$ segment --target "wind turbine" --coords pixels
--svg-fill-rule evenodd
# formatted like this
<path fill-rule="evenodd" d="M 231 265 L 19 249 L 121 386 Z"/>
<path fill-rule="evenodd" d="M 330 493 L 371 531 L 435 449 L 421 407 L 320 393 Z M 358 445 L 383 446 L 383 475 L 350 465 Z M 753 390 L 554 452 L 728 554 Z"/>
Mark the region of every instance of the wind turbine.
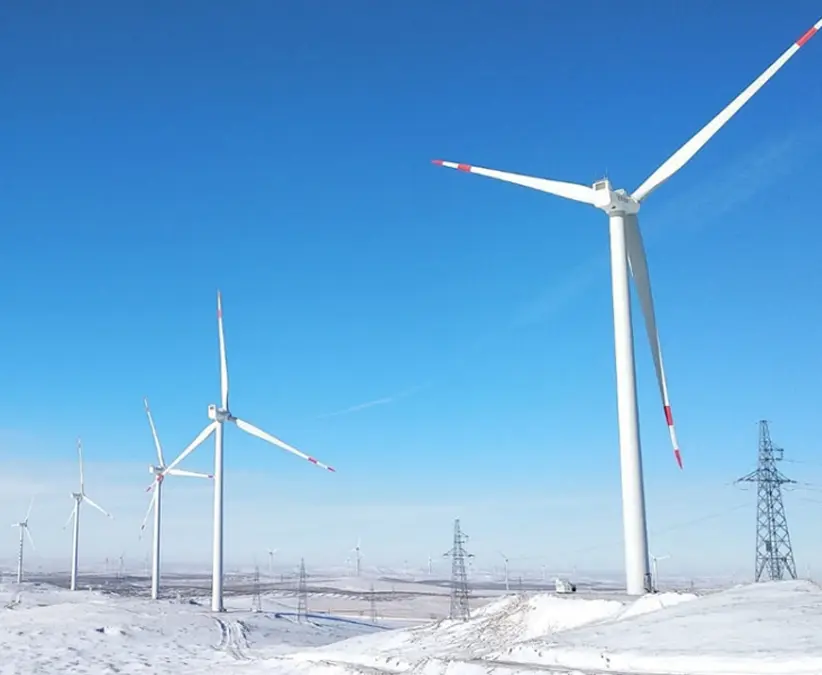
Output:
<path fill-rule="evenodd" d="M 17 574 L 17 583 L 21 584 L 23 580 L 23 565 L 24 543 L 24 537 L 28 539 L 33 550 L 37 550 L 29 530 L 28 520 L 34 503 L 34 497 L 31 500 L 24 520 L 18 523 L 12 524 L 12 527 L 19 527 L 19 533 L 18 563 Z"/>
<path fill-rule="evenodd" d="M 217 297 L 217 313 L 220 361 L 221 405 L 208 405 L 208 416 L 211 421 L 171 464 L 164 469 L 161 475 L 165 476 L 190 454 L 214 431 L 215 435 L 214 502 L 212 584 L 212 611 L 218 612 L 224 611 L 223 602 L 223 456 L 224 424 L 230 421 L 243 431 L 281 448 L 324 469 L 332 472 L 336 470 L 253 425 L 233 415 L 229 408 L 229 384 L 223 325 L 221 295 L 218 290 Z"/>
<path fill-rule="evenodd" d="M 682 460 L 675 432 L 657 329 L 645 253 L 639 228 L 637 214 L 644 199 L 685 165 L 754 94 L 822 27 L 822 19 L 800 38 L 723 110 L 658 168 L 630 195 L 624 189 L 614 190 L 607 179 L 599 180 L 591 187 L 434 159 L 435 164 L 512 183 L 590 205 L 605 212 L 609 217 L 620 455 L 622 483 L 627 594 L 638 595 L 651 590 L 648 556 L 647 533 L 635 382 L 635 373 L 628 272 L 628 265 L 634 280 L 644 317 L 662 400 L 664 413 L 677 463 L 682 469 Z"/>
<path fill-rule="evenodd" d="M 355 553 L 355 576 L 359 577 L 361 573 L 361 540 L 358 536 L 357 544 L 351 551 Z"/>
<path fill-rule="evenodd" d="M 432 576 L 432 557 L 429 553 L 428 558 L 427 573 L 429 577 Z"/>
<path fill-rule="evenodd" d="M 64 527 L 65 528 L 73 520 L 73 537 L 70 590 L 76 590 L 79 555 L 79 535 L 80 507 L 83 502 L 96 509 L 108 518 L 113 519 L 111 515 L 100 506 L 89 498 L 85 492 L 83 463 L 82 446 L 81 438 L 77 438 L 77 446 L 80 470 L 80 490 L 71 494 L 75 503 L 72 511 Z"/>
<path fill-rule="evenodd" d="M 269 559 L 269 577 L 273 578 L 273 567 L 274 557 L 279 549 L 270 549 L 267 551 Z"/>
<path fill-rule="evenodd" d="M 504 564 L 504 572 L 505 588 L 508 593 L 509 589 L 509 559 L 504 553 L 500 552 L 501 557 L 503 558 Z"/>
<path fill-rule="evenodd" d="M 670 555 L 656 556 L 650 553 L 650 557 L 652 561 L 653 579 L 653 590 L 656 594 L 659 590 L 658 583 L 658 561 L 669 559 Z"/>
<path fill-rule="evenodd" d="M 166 466 L 162 449 L 150 409 L 147 398 L 144 398 L 144 405 L 153 438 L 159 464 L 149 466 L 149 473 L 154 474 L 154 480 L 146 491 L 154 491 L 140 529 L 140 538 L 145 529 L 149 516 L 153 510 L 154 515 L 153 524 L 153 534 L 151 572 L 151 598 L 157 601 L 159 593 L 160 559 L 161 509 L 162 505 L 162 485 Z M 173 469 L 167 474 L 177 476 L 183 476 L 203 478 L 213 478 L 210 474 L 201 473 L 178 469 Z"/>

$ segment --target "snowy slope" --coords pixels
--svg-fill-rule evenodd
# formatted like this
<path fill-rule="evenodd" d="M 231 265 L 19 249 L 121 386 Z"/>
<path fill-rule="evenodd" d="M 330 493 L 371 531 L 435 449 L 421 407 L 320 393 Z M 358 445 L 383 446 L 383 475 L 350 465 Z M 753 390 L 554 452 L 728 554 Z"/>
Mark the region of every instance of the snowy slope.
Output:
<path fill-rule="evenodd" d="M 793 675 L 822 673 L 822 589 L 809 582 L 783 582 L 746 586 L 706 596 L 666 594 L 622 603 L 611 600 L 587 600 L 539 595 L 526 600 L 513 598 L 491 604 L 466 623 L 441 622 L 437 625 L 353 639 L 344 642 L 283 657 L 278 673 L 392 672 L 419 675 L 474 675 L 552 672 L 730 675 Z"/>
<path fill-rule="evenodd" d="M 249 597 L 232 596 L 228 612 L 214 616 L 202 605 L 60 590 L 46 586 L 0 587 L 0 675 L 139 673 L 186 675 L 201 673 L 364 675 L 508 675 L 552 672 L 580 674 L 639 673 L 662 675 L 822 675 L 822 589 L 809 582 L 781 582 L 740 587 L 707 595 L 665 594 L 632 600 L 612 594 L 601 597 L 559 596 L 547 593 L 500 598 L 474 611 L 469 622 L 440 621 L 402 630 L 383 630 L 336 621 L 331 616 L 300 624 L 272 613 L 250 613 Z M 278 598 L 263 598 L 270 609 L 281 604 Z"/>

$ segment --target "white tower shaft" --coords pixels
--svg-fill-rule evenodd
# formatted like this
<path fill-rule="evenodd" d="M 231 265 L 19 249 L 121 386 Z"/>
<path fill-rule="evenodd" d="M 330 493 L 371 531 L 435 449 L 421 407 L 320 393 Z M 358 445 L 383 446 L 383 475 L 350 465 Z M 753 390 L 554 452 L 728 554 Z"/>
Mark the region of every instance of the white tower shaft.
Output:
<path fill-rule="evenodd" d="M 223 485 L 223 457 L 224 423 L 219 421 L 215 430 L 214 498 L 213 529 L 213 556 L 212 579 L 212 611 L 221 613 L 224 609 L 223 602 L 223 496 L 224 492 Z"/>
<path fill-rule="evenodd" d="M 17 583 L 21 584 L 23 580 L 23 564 L 24 530 L 25 526 L 21 524 L 19 527 L 19 540 L 17 574 Z"/>
<path fill-rule="evenodd" d="M 156 482 L 156 489 L 154 508 L 153 536 L 152 555 L 151 578 L 151 596 L 152 600 L 157 600 L 159 595 L 160 565 L 161 518 L 162 480 Z"/>
<path fill-rule="evenodd" d="M 629 595 L 640 595 L 650 591 L 650 580 L 644 496 L 635 376 L 634 354 L 625 230 L 625 214 L 610 215 L 610 236 L 617 398 L 623 510 L 624 546 L 626 577 L 626 590 Z"/>
<path fill-rule="evenodd" d="M 79 557 L 79 526 L 80 504 L 80 499 L 75 497 L 72 552 L 70 590 L 75 591 L 77 587 L 77 580 Z"/>

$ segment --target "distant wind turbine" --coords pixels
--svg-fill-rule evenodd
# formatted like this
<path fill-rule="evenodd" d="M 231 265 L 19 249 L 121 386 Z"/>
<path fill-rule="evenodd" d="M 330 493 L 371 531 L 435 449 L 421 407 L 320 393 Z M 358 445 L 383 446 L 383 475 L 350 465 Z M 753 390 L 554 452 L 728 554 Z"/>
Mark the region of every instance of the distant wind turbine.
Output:
<path fill-rule="evenodd" d="M 144 519 L 140 527 L 140 538 L 145 530 L 150 513 L 154 512 L 151 570 L 151 598 L 157 601 L 159 594 L 161 526 L 162 486 L 166 467 L 162 448 L 153 419 L 147 398 L 144 398 L 144 406 L 150 427 L 158 459 L 158 465 L 149 465 L 149 473 L 154 474 L 154 479 L 146 491 L 153 491 Z M 206 478 L 214 478 L 207 474 L 178 469 L 169 470 L 167 475 Z"/>
<path fill-rule="evenodd" d="M 332 472 L 336 470 L 248 422 L 233 415 L 229 407 L 229 383 L 223 323 L 221 293 L 217 291 L 217 314 L 219 349 L 221 399 L 220 405 L 209 405 L 207 414 L 211 421 L 198 435 L 162 473 L 164 477 L 190 454 L 213 433 L 215 434 L 214 467 L 213 539 L 212 556 L 212 589 L 211 608 L 213 612 L 224 612 L 223 597 L 223 570 L 224 566 L 223 533 L 224 500 L 223 473 L 224 428 L 226 423 L 232 423 L 245 432 L 291 453 L 319 467 Z"/>
<path fill-rule="evenodd" d="M 504 553 L 500 552 L 504 562 L 504 573 L 505 587 L 506 591 L 509 591 L 509 559 Z"/>
<path fill-rule="evenodd" d="M 658 561 L 669 559 L 670 555 L 657 556 L 650 554 L 652 562 L 653 578 L 653 591 L 658 593 L 659 589 L 658 580 Z"/>
<path fill-rule="evenodd" d="M 84 502 L 99 511 L 108 518 L 113 519 L 113 516 L 88 497 L 85 492 L 82 446 L 81 438 L 77 438 L 77 444 L 80 472 L 80 490 L 71 494 L 75 503 L 72 511 L 64 527 L 65 528 L 73 520 L 73 537 L 70 590 L 76 591 L 79 556 L 79 536 L 80 506 Z"/>
<path fill-rule="evenodd" d="M 269 558 L 269 577 L 273 578 L 274 574 L 273 573 L 273 568 L 274 558 L 279 549 L 269 549 L 267 553 Z"/>
<path fill-rule="evenodd" d="M 23 579 L 24 538 L 28 538 L 33 550 L 37 550 L 29 530 L 28 520 L 31 512 L 34 501 L 32 497 L 24 520 L 18 523 L 12 524 L 12 527 L 19 527 L 19 533 L 18 563 L 17 572 L 17 583 L 21 584 Z"/>
<path fill-rule="evenodd" d="M 361 573 L 361 540 L 358 536 L 357 544 L 351 551 L 355 553 L 355 575 L 359 577 Z"/>

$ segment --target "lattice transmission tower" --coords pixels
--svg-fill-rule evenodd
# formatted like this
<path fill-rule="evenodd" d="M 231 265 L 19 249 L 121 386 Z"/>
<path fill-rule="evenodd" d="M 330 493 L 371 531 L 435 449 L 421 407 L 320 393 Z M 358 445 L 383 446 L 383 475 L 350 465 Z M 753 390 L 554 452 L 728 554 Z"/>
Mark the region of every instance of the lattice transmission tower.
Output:
<path fill-rule="evenodd" d="M 259 566 L 255 565 L 253 580 L 252 601 L 252 612 L 262 612 L 261 590 L 260 579 Z"/>
<path fill-rule="evenodd" d="M 777 469 L 777 462 L 782 460 L 784 452 L 782 448 L 775 447 L 772 442 L 767 421 L 763 420 L 759 422 L 759 438 L 758 465 L 755 471 L 741 478 L 737 482 L 757 483 L 757 519 L 755 573 L 755 581 L 768 580 L 782 580 L 786 574 L 793 579 L 797 578 L 795 562 L 784 507 L 782 493 L 782 485 L 796 483 L 784 475 Z"/>
<path fill-rule="evenodd" d="M 455 519 L 454 524 L 454 532 L 452 548 L 444 554 L 444 558 L 450 556 L 452 561 L 451 590 L 451 597 L 449 619 L 466 621 L 470 618 L 469 591 L 466 569 L 466 559 L 474 556 L 465 551 L 464 545 L 468 538 L 460 529 L 460 519 Z"/>
<path fill-rule="evenodd" d="M 298 591 L 297 618 L 299 622 L 307 619 L 308 606 L 307 599 L 308 595 L 307 584 L 307 578 L 304 560 L 305 559 L 301 558 L 299 574 Z"/>

